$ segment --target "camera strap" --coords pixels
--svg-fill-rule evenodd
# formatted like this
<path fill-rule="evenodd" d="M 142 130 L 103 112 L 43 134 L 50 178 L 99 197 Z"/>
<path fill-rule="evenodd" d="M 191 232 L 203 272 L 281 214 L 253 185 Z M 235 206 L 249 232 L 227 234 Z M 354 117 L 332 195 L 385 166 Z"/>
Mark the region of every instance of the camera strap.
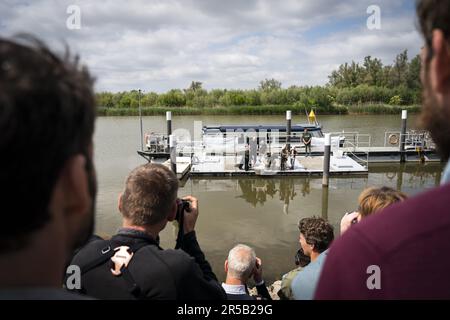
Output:
<path fill-rule="evenodd" d="M 184 228 L 184 213 L 183 211 L 179 218 L 178 224 L 179 226 L 178 228 L 178 232 L 176 242 L 175 249 L 179 249 L 181 248 L 183 244 Z"/>
<path fill-rule="evenodd" d="M 90 262 L 81 268 L 81 274 L 84 274 L 89 271 L 107 262 L 118 252 L 114 249 L 112 249 L 112 244 L 110 240 L 106 241 L 106 246 L 101 249 L 100 255 Z M 141 295 L 141 290 L 134 279 L 126 265 L 123 265 L 120 270 L 121 274 L 128 284 L 129 286 L 128 291 L 135 296 L 138 297 Z M 149 245 L 149 243 L 141 241 L 129 247 L 128 251 L 132 254 L 136 253 L 140 249 L 145 246 Z"/>

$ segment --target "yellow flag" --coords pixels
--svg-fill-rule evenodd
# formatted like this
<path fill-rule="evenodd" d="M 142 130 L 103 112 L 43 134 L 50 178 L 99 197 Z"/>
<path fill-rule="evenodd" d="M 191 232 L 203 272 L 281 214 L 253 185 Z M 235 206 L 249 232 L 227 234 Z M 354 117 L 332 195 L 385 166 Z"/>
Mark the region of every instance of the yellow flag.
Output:
<path fill-rule="evenodd" d="M 310 111 L 308 118 L 309 116 L 309 120 L 312 122 L 315 122 L 316 118 L 315 114 L 313 110 L 311 110 L 311 113 Z"/>

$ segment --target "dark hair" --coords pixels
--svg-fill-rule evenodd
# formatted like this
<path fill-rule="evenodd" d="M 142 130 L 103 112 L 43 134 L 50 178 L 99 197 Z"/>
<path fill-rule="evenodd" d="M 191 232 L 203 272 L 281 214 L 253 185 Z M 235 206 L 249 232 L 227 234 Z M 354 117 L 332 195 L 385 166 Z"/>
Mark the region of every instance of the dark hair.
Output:
<path fill-rule="evenodd" d="M 178 180 L 175 174 L 167 167 L 161 164 L 149 163 L 140 166 L 133 170 L 129 175 L 126 182 L 126 186 L 122 196 L 122 213 L 125 218 L 130 219 L 133 224 L 138 226 L 153 225 L 162 221 L 168 216 L 173 205 L 177 198 L 178 184 Z"/>
<path fill-rule="evenodd" d="M 0 38 L 0 182 L 2 186 L 1 200 L 2 222 L 4 226 L 0 235 L 0 252 L 20 249 L 27 245 L 30 234 L 42 228 L 49 220 L 51 215 L 48 208 L 52 193 L 59 174 L 68 158 L 76 154 L 87 154 L 94 130 L 95 108 L 93 89 L 93 80 L 85 67 L 79 66 L 78 55 L 72 58 L 67 48 L 64 57 L 59 57 L 49 50 L 43 42 L 31 36 L 23 35 L 10 39 Z"/>
<path fill-rule="evenodd" d="M 316 217 L 311 217 L 309 218 L 304 218 L 300 220 L 298 225 L 300 232 L 304 236 L 307 243 L 314 246 L 314 250 L 320 253 L 328 249 L 330 245 L 334 238 L 333 228 L 332 225 L 322 218 Z"/>
<path fill-rule="evenodd" d="M 295 256 L 295 263 L 297 266 L 304 267 L 308 265 L 311 261 L 311 258 L 305 254 L 304 253 L 302 248 L 300 247 L 297 252 Z"/>
<path fill-rule="evenodd" d="M 446 39 L 449 40 L 450 38 L 450 1 L 436 0 L 418 0 L 416 6 L 418 21 L 420 30 L 426 42 L 427 48 L 431 51 L 432 36 L 432 32 L 434 29 L 438 29 L 442 30 Z M 428 57 L 430 60 L 431 54 Z"/>

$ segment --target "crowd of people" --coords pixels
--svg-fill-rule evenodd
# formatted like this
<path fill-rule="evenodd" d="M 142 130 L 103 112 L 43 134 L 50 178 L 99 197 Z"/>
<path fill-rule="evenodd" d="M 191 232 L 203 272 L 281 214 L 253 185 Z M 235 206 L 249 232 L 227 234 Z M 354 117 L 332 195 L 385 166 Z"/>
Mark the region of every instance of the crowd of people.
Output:
<path fill-rule="evenodd" d="M 93 235 L 97 187 L 95 167 L 93 161 L 93 137 L 95 122 L 94 80 L 86 68 L 68 52 L 61 58 L 32 36 L 9 39 L 0 38 L 0 179 L 3 186 L 1 197 L 4 227 L 0 235 L 0 299 L 167 299 L 180 300 L 271 299 L 263 279 L 263 262 L 249 245 L 238 244 L 230 250 L 224 262 L 226 277 L 222 282 L 216 276 L 197 241 L 196 226 L 200 213 L 198 200 L 193 195 L 178 199 L 178 181 L 175 174 L 163 165 L 151 163 L 139 166 L 130 173 L 118 201 L 118 208 L 122 216 L 122 228 L 109 240 Z M 338 238 L 329 222 L 316 216 L 299 220 L 298 251 L 296 257 L 297 268 L 283 276 L 278 296 L 284 299 L 407 299 L 450 298 L 450 260 L 446 254 L 450 248 L 450 212 L 446 201 L 450 191 L 450 166 L 446 167 L 440 187 L 408 199 L 402 192 L 387 187 L 363 189 L 356 210 L 343 216 Z M 420 0 L 417 6 L 420 29 L 425 39 L 422 55 L 424 103 L 421 119 L 424 127 L 429 130 L 444 159 L 448 161 L 450 149 L 450 2 L 435 0 Z M 176 249 L 162 249 L 159 242 L 159 235 L 169 222 L 176 221 L 180 224 Z M 82 280 L 68 285 L 74 275 L 66 271 L 78 269 Z M 248 289 L 251 278 L 255 282 L 258 296 L 251 296 Z M 32 146 L 40 146 L 33 149 L 32 161 L 23 154 Z"/>
<path fill-rule="evenodd" d="M 263 138 L 258 144 L 258 138 L 254 137 L 252 139 L 248 139 L 248 143 L 244 146 L 244 155 L 241 162 L 237 165 L 239 169 L 247 171 L 251 168 L 255 169 L 263 167 L 270 170 L 279 170 L 283 171 L 288 170 L 294 170 L 298 165 L 295 158 L 301 153 L 296 149 L 301 147 L 299 146 L 292 146 L 288 143 L 278 152 L 267 152 L 267 144 Z M 307 128 L 305 128 L 301 138 L 301 142 L 305 150 L 305 157 L 311 156 L 312 135 L 309 133 Z"/>

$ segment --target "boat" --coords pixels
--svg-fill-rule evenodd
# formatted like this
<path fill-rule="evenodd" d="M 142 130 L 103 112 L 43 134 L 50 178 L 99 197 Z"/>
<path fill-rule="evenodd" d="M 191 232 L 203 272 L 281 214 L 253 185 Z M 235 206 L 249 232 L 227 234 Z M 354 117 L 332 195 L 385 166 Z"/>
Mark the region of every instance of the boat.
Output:
<path fill-rule="evenodd" d="M 214 139 L 217 143 L 232 142 L 234 138 L 238 144 L 242 144 L 249 143 L 250 139 L 256 138 L 257 145 L 263 142 L 269 144 L 273 143 L 280 144 L 287 144 L 287 129 L 286 125 L 268 124 L 270 125 L 207 125 L 202 128 L 203 139 L 209 144 L 214 143 Z M 312 138 L 311 144 L 312 148 L 317 147 L 323 148 L 325 142 L 325 138 L 320 124 L 295 124 L 291 126 L 290 141 L 291 145 L 300 145 L 297 147 L 303 147 L 302 137 L 305 129 L 311 134 Z M 345 142 L 345 136 L 331 136 L 331 144 L 342 147 Z"/>

